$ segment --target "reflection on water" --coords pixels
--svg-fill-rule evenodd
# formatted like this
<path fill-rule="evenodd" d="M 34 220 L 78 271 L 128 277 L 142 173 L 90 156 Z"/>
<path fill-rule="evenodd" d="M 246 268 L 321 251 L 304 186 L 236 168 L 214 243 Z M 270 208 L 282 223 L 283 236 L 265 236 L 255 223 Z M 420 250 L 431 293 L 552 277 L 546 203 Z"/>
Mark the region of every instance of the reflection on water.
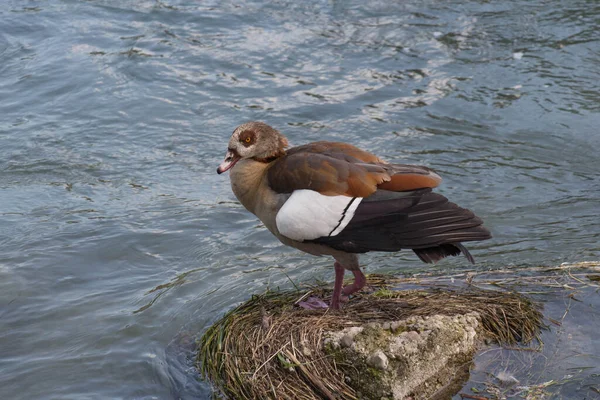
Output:
<path fill-rule="evenodd" d="M 321 139 L 350 141 L 389 160 L 430 165 L 444 177 L 441 192 L 483 216 L 495 239 L 470 246 L 481 270 L 495 270 L 509 266 L 557 265 L 564 261 L 597 260 L 600 254 L 597 214 L 600 203 L 597 158 L 600 101 L 598 36 L 600 9 L 594 1 L 439 2 L 435 1 L 313 2 L 212 1 L 199 3 L 182 0 L 8 1 L 0 5 L 0 262 L 0 386 L 3 398 L 138 398 L 210 398 L 209 386 L 197 380 L 186 344 L 232 306 L 263 290 L 331 277 L 331 260 L 310 257 L 282 247 L 235 201 L 226 178 L 214 175 L 232 128 L 247 120 L 264 120 L 281 129 L 294 145 Z M 577 351 L 600 355 L 595 335 L 581 336 L 589 327 L 585 305 L 598 305 L 592 291 L 573 305 L 555 337 L 562 341 L 553 360 L 564 360 Z M 594 363 L 558 362 L 552 368 L 534 364 L 542 372 L 537 384 L 569 374 L 579 378 L 564 386 L 564 397 L 592 396 L 588 382 L 599 373 Z M 367 255 L 361 259 L 369 272 L 415 273 L 433 270 L 408 253 Z M 559 321 L 566 299 L 542 295 L 549 316 Z M 432 268 L 438 273 L 460 272 L 467 266 L 457 257 Z M 494 359 L 486 352 L 481 363 Z"/>

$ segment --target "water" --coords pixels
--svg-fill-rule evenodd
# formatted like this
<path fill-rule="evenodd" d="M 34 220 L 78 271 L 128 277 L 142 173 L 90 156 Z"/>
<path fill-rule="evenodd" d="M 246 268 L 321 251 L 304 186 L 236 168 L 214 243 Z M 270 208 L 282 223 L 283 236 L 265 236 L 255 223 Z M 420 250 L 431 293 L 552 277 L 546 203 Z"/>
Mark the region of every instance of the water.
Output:
<path fill-rule="evenodd" d="M 440 191 L 458 203 L 475 210 L 494 234 L 494 240 L 469 246 L 482 269 L 599 259 L 600 254 L 598 214 L 600 203 L 598 149 L 600 145 L 600 5 L 592 0 L 480 1 L 337 1 L 279 2 L 162 0 L 23 1 L 9 0 L 0 4 L 0 307 L 0 398 L 23 399 L 142 398 L 210 398 L 210 386 L 198 379 L 185 344 L 239 302 L 270 287 L 291 287 L 290 279 L 299 282 L 334 278 L 330 260 L 307 256 L 279 245 L 264 228 L 234 200 L 227 177 L 214 174 L 233 128 L 246 120 L 263 120 L 283 131 L 294 145 L 320 139 L 349 141 L 394 162 L 426 164 L 436 169 L 445 179 Z M 452 259 L 433 267 L 420 265 L 413 254 L 406 253 L 363 256 L 368 272 L 454 271 L 466 267 L 464 259 Z"/>

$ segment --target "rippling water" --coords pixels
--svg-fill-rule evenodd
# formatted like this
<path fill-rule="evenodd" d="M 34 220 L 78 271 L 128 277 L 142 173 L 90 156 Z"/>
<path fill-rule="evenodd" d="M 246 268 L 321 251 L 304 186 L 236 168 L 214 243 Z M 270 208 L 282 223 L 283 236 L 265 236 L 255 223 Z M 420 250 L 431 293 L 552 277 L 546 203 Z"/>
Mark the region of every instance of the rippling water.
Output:
<path fill-rule="evenodd" d="M 469 246 L 481 269 L 599 259 L 600 168 L 598 164 L 600 113 L 600 6 L 593 0 L 451 1 L 212 1 L 156 0 L 25 1 L 7 0 L 0 5 L 0 398 L 210 398 L 210 388 L 197 377 L 186 344 L 231 307 L 268 287 L 291 287 L 291 281 L 332 280 L 331 261 L 300 254 L 277 243 L 265 229 L 234 200 L 227 178 L 215 174 L 233 127 L 248 120 L 263 120 L 282 130 L 294 145 L 320 139 L 349 141 L 392 161 L 425 164 L 437 169 L 445 179 L 440 191 L 460 204 L 475 210 L 494 234 L 494 240 Z M 461 258 L 426 267 L 408 252 L 363 256 L 368 272 L 454 270 L 467 266 Z"/>

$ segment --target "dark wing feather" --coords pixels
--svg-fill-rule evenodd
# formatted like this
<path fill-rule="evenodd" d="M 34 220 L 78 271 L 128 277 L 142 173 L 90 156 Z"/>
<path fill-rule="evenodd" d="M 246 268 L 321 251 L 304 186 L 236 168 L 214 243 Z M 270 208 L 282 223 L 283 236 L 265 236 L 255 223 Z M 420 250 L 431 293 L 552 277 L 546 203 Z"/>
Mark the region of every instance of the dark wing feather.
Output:
<path fill-rule="evenodd" d="M 412 249 L 415 253 L 423 262 L 430 263 L 434 263 L 445 257 L 450 256 L 456 256 L 462 253 L 473 265 L 475 262 L 473 257 L 470 253 L 461 243 L 454 243 L 450 244 L 445 244 L 428 248 L 418 249 Z"/>
<path fill-rule="evenodd" d="M 315 239 L 314 242 L 326 245 L 339 250 L 356 253 L 371 251 L 398 251 L 403 248 L 413 249 L 424 262 L 434 262 L 446 256 L 458 254 L 462 251 L 469 260 L 473 259 L 460 242 L 485 240 L 491 237 L 490 232 L 482 225 L 482 221 L 470 211 L 450 202 L 443 196 L 428 189 L 422 189 L 417 191 L 400 193 L 380 190 L 368 198 L 364 199 L 356 210 L 353 218 L 341 233 L 335 236 Z"/>

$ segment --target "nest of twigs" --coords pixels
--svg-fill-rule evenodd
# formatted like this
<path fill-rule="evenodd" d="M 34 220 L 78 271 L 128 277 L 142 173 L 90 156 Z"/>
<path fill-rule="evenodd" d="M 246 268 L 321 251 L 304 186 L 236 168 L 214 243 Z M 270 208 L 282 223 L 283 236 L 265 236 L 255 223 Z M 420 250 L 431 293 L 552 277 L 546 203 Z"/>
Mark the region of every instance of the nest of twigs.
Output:
<path fill-rule="evenodd" d="M 335 359 L 323 351 L 324 333 L 330 331 L 337 331 L 350 326 L 357 326 L 372 322 L 396 321 L 416 316 L 453 315 L 478 312 L 481 318 L 482 336 L 502 344 L 527 343 L 537 337 L 542 319 L 539 307 L 520 294 L 503 291 L 477 289 L 473 287 L 461 288 L 444 287 L 403 291 L 389 290 L 390 286 L 400 281 L 390 277 L 370 276 L 367 282 L 372 291 L 354 296 L 338 313 L 331 310 L 308 311 L 293 305 L 308 294 L 327 299 L 331 291 L 324 288 L 313 288 L 307 291 L 278 291 L 256 296 L 228 313 L 220 320 L 208 329 L 201 339 L 198 357 L 200 370 L 204 377 L 209 379 L 225 397 L 233 399 L 358 399 L 355 390 L 345 382 L 343 366 L 336 364 Z"/>

